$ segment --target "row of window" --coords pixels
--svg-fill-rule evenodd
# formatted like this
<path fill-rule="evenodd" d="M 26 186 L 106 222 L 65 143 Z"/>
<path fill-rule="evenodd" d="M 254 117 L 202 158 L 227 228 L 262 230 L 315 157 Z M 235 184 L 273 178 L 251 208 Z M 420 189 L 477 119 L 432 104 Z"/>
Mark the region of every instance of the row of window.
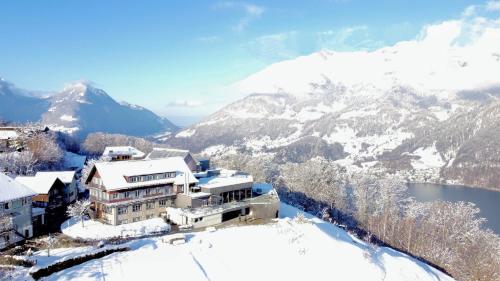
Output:
<path fill-rule="evenodd" d="M 133 217 L 132 220 L 132 222 L 137 222 L 142 220 L 144 218 L 140 216 L 137 217 Z M 129 220 L 127 219 L 122 219 L 124 220 L 120 220 L 119 219 L 118 224 L 125 224 L 129 223 Z M 154 218 L 154 214 L 149 214 L 144 217 L 146 219 L 150 219 Z"/>
<path fill-rule="evenodd" d="M 11 208 L 14 208 L 19 207 L 19 202 L 21 206 L 24 206 L 30 204 L 30 201 L 28 197 L 25 197 L 14 201 L 8 202 L 7 202 L 0 204 L 1 209 L 7 210 Z M 13 205 L 15 206 L 12 206 Z"/>
<path fill-rule="evenodd" d="M 128 213 L 129 207 L 130 206 L 121 206 L 123 207 L 118 207 L 118 215 L 122 215 Z M 132 212 L 138 212 L 142 210 L 143 206 L 143 204 L 133 204 L 132 207 Z M 156 206 L 156 202 L 147 202 L 145 205 L 146 210 L 154 209 Z M 167 202 L 166 198 L 161 200 L 158 200 L 158 206 L 161 207 L 165 207 Z M 111 213 L 109 209 L 108 211 Z M 109 208 L 111 207 L 106 207 Z"/>
<path fill-rule="evenodd" d="M 164 179 L 168 178 L 172 178 L 176 177 L 176 172 L 166 172 L 168 173 L 163 173 L 148 175 L 136 176 L 132 176 L 128 178 L 129 182 L 142 182 L 147 181 Z"/>
<path fill-rule="evenodd" d="M 170 186 L 165 187 L 147 188 L 142 189 L 138 190 L 114 193 L 109 194 L 103 191 L 99 190 L 91 189 L 90 191 L 90 195 L 95 197 L 100 200 L 108 200 L 125 199 L 140 198 L 141 196 L 145 196 L 157 194 L 168 194 L 172 193 L 172 187 Z"/>

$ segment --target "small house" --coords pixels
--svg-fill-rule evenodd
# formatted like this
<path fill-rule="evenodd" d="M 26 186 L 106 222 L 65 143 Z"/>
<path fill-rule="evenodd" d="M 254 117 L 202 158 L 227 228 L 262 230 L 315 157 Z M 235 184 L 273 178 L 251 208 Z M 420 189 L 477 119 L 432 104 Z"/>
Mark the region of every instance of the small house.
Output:
<path fill-rule="evenodd" d="M 4 174 L 0 172 L 0 250 L 10 245 L 31 237 L 33 236 L 32 215 L 32 197 L 36 195 L 34 191 Z"/>
<path fill-rule="evenodd" d="M 113 146 L 111 147 L 106 147 L 102 155 L 103 159 L 110 161 L 135 160 L 142 159 L 145 157 L 145 153 L 141 151 L 134 147 L 128 146 Z"/>

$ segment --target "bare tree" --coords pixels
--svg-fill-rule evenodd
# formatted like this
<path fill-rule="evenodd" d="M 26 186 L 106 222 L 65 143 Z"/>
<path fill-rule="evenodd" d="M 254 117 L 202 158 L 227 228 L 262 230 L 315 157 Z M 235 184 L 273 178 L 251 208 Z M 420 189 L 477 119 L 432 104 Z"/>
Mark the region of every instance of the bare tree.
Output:
<path fill-rule="evenodd" d="M 73 218 L 77 218 L 81 220 L 82 227 L 84 227 L 84 218 L 88 213 L 91 203 L 89 200 L 77 200 L 76 202 L 68 206 L 67 213 L 69 217 Z"/>

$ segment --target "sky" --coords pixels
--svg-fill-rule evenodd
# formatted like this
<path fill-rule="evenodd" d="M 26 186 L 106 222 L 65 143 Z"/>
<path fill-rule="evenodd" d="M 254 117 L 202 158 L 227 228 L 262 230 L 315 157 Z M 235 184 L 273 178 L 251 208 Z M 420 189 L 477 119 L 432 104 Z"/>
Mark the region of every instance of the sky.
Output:
<path fill-rule="evenodd" d="M 229 86 L 273 63 L 325 49 L 338 51 L 373 50 L 417 37 L 425 26 L 466 16 L 482 8 L 483 16 L 498 17 L 500 1 L 427 0 L 413 1 L 310 0 L 238 1 L 115 1 L 111 0 L 63 1 L 32 1 L 19 0 L 0 2 L 0 77 L 24 89 L 47 91 L 58 91 L 72 81 L 90 81 L 116 99 L 146 107 L 161 115 L 169 117 L 175 122 L 188 122 L 211 113 L 239 97 L 231 91 Z"/>

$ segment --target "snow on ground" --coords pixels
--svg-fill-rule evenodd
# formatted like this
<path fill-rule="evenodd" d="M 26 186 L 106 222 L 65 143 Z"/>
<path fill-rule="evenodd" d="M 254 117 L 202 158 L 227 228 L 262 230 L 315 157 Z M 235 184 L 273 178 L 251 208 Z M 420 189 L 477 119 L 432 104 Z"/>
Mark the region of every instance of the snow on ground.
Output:
<path fill-rule="evenodd" d="M 116 226 L 104 224 L 98 221 L 90 220 L 86 220 L 83 227 L 79 219 L 69 219 L 60 226 L 63 233 L 74 238 L 95 239 L 95 240 L 104 239 L 115 237 L 138 237 L 157 232 L 166 232 L 170 230 L 170 226 L 160 218 L 154 218 L 152 219 L 126 224 Z"/>
<path fill-rule="evenodd" d="M 66 133 L 71 134 L 81 129 L 78 127 L 67 127 L 51 124 L 47 126 L 54 131 L 58 131 Z"/>
<path fill-rule="evenodd" d="M 76 118 L 70 115 L 61 115 L 60 118 L 61 120 L 66 121 L 75 121 L 79 119 L 77 118 Z"/>
<path fill-rule="evenodd" d="M 346 125 L 342 125 L 336 127 L 334 132 L 327 136 L 321 138 L 331 144 L 338 142 L 344 147 L 344 151 L 350 154 L 347 158 L 347 160 L 354 161 L 359 159 L 362 157 L 376 156 L 381 154 L 388 150 L 394 149 L 406 139 L 413 137 L 413 133 L 405 132 L 399 129 L 398 130 L 388 129 L 383 135 L 369 135 L 361 137 L 357 135 L 357 131 Z M 363 144 L 368 145 L 367 149 L 363 149 Z"/>
<path fill-rule="evenodd" d="M 30 257 L 23 257 L 30 260 L 36 261 L 36 265 L 30 271 L 36 271 L 36 269 L 43 268 L 60 261 L 70 259 L 74 257 L 80 256 L 88 253 L 95 249 L 95 247 L 87 246 L 88 247 L 68 248 L 58 248 L 50 250 L 50 256 L 48 256 L 47 250 L 43 250 L 32 253 L 34 254 Z"/>
<path fill-rule="evenodd" d="M 44 280 L 162 280 L 166 279 L 195 281 L 200 280 L 318 280 L 383 280 L 387 281 L 414 280 L 438 280 L 445 281 L 453 279 L 433 268 L 408 256 L 388 248 L 374 248 L 352 237 L 342 230 L 333 225 L 307 215 L 310 223 L 300 223 L 293 218 L 299 210 L 282 203 L 281 213 L 282 218 L 271 224 L 223 228 L 213 232 L 209 231 L 186 234 L 187 243 L 175 246 L 162 242 L 162 238 L 146 238 L 127 243 L 132 251 L 115 253 L 100 259 L 90 261 L 51 275 Z"/>
<path fill-rule="evenodd" d="M 192 129 L 186 129 L 188 130 L 184 130 L 178 133 L 175 137 L 180 138 L 187 138 L 193 136 L 195 134 L 196 130 Z"/>
<path fill-rule="evenodd" d="M 411 164 L 413 168 L 418 170 L 421 169 L 437 168 L 442 167 L 445 163 L 436 148 L 434 143 L 433 147 L 419 148 L 410 155 L 419 156 L 420 158 L 416 160 L 414 159 L 411 160 Z"/>
<path fill-rule="evenodd" d="M 200 152 L 201 155 L 208 155 L 212 156 L 221 155 L 227 155 L 236 154 L 236 149 L 234 146 L 230 146 L 226 147 L 227 146 L 220 144 L 222 145 L 216 145 L 207 147 L 207 148 Z"/>

